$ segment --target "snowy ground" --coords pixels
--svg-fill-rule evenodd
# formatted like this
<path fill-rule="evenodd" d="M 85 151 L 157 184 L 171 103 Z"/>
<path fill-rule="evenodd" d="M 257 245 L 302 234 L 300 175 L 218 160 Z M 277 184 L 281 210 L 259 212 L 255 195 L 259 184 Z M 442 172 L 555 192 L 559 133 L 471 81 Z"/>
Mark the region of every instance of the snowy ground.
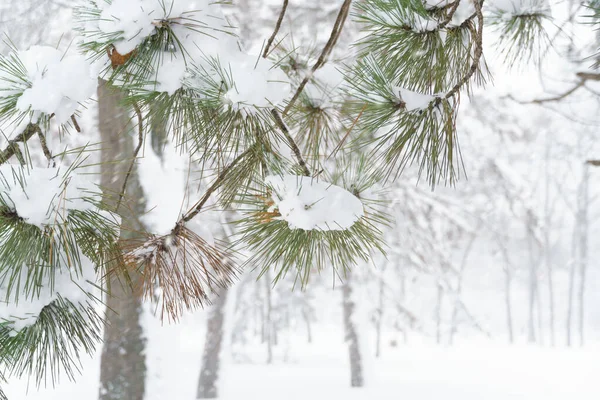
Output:
<path fill-rule="evenodd" d="M 362 389 L 350 389 L 345 346 L 339 342 L 339 330 L 320 327 L 313 344 L 295 343 L 278 349 L 279 360 L 271 366 L 261 362 L 240 364 L 228 361 L 223 376 L 221 388 L 222 399 L 229 400 L 253 399 L 270 400 L 281 399 L 316 400 L 320 399 L 437 400 L 594 400 L 600 399 L 600 383 L 597 378 L 597 364 L 600 357 L 600 347 L 590 346 L 582 350 L 550 349 L 535 347 L 497 345 L 488 343 L 461 345 L 450 348 L 420 345 L 386 347 L 382 358 L 367 360 L 367 386 Z M 153 331 L 148 350 L 149 370 L 147 400 L 194 400 L 203 339 L 202 316 L 196 316 L 179 326 L 168 326 Z M 26 382 L 12 382 L 6 389 L 10 400 L 28 399 L 51 400 L 97 400 L 98 357 L 86 362 L 84 375 L 75 383 L 63 383 L 53 390 L 48 389 L 37 392 L 31 388 L 26 396 Z M 261 346 L 249 349 L 250 359 L 259 359 L 265 349 Z"/>

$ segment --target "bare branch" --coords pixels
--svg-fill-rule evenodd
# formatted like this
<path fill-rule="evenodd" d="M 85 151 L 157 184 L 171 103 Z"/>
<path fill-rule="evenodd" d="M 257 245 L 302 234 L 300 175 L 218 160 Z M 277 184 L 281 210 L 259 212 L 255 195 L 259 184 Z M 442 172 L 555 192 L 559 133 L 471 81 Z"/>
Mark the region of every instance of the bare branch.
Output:
<path fill-rule="evenodd" d="M 295 142 L 290 133 L 288 128 L 276 109 L 272 109 L 271 112 L 275 120 L 277 125 L 282 132 L 286 138 L 299 164 L 302 169 L 305 176 L 311 176 L 310 172 L 298 146 Z"/>
<path fill-rule="evenodd" d="M 461 0 L 456 0 L 451 7 L 448 14 L 444 20 L 436 27 L 436 31 L 439 31 L 445 28 L 451 21 L 459 5 Z M 467 1 L 469 0 L 464 0 Z"/>
<path fill-rule="evenodd" d="M 581 79 L 571 88 L 563 93 L 553 96 L 545 98 L 536 99 L 528 101 L 522 101 L 518 100 L 511 96 L 506 96 L 509 98 L 521 104 L 542 104 L 550 102 L 555 102 L 560 101 L 566 98 L 584 86 L 587 81 L 600 81 L 600 73 L 580 72 L 575 75 Z"/>
<path fill-rule="evenodd" d="M 42 132 L 38 124 L 29 123 L 23 132 L 13 139 L 9 141 L 6 148 L 0 152 L 0 164 L 7 162 L 10 158 L 16 154 L 20 154 L 18 143 L 25 143 L 29 140 L 36 134 Z"/>
<path fill-rule="evenodd" d="M 595 166 L 600 167 L 600 159 L 598 160 L 588 160 L 587 159 L 586 164 L 593 166 Z"/>
<path fill-rule="evenodd" d="M 200 200 L 178 221 L 174 230 L 181 229 L 182 225 L 191 220 L 197 215 L 199 214 L 203 207 L 212 195 L 221 185 L 225 180 L 228 174 L 234 166 L 249 154 L 254 149 L 251 147 L 236 157 L 229 165 L 224 168 L 210 187 L 206 191 Z"/>
<path fill-rule="evenodd" d="M 263 58 L 267 58 L 271 46 L 277 35 L 279 31 L 284 17 L 288 6 L 289 0 L 284 0 L 283 6 L 278 19 L 273 33 L 269 39 L 268 40 L 263 53 Z"/>
<path fill-rule="evenodd" d="M 52 164 L 53 167 L 57 166 L 51 153 L 47 145 L 47 142 L 45 137 L 41 130 L 37 131 L 38 136 L 42 149 L 43 152 L 45 156 L 48 161 L 49 165 Z"/>
<path fill-rule="evenodd" d="M 126 191 L 128 182 L 133 170 L 136 161 L 143 144 L 143 116 L 141 110 L 138 105 L 134 101 L 133 106 L 135 111 L 138 119 L 138 144 L 133 154 L 133 158 L 130 165 L 124 180 L 117 204 L 116 211 L 120 210 L 119 209 Z"/>
<path fill-rule="evenodd" d="M 326 63 L 328 58 L 336 44 L 341 34 L 351 6 L 352 0 L 345 0 L 339 12 L 335 23 L 331 33 L 330 37 L 317 61 L 312 68 L 310 73 L 303 79 L 294 95 L 286 107 L 283 112 L 284 117 L 287 114 L 297 100 L 314 73 Z"/>

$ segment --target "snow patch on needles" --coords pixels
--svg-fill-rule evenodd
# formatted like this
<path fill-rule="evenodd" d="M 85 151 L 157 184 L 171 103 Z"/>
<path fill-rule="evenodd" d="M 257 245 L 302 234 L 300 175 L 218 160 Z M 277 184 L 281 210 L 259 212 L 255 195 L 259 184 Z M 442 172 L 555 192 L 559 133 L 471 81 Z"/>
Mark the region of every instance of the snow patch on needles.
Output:
<path fill-rule="evenodd" d="M 290 229 L 317 230 L 329 231 L 336 230 L 347 230 L 364 215 L 364 207 L 361 201 L 354 195 L 341 187 L 325 182 L 320 182 L 310 177 L 291 175 L 274 175 L 266 177 L 265 182 L 273 191 L 272 197 L 274 204 L 271 211 L 277 210 L 281 215 L 280 219 L 287 221 Z"/>
<path fill-rule="evenodd" d="M 80 252 L 79 256 L 82 262 L 81 271 L 77 271 L 73 268 L 62 268 L 55 271 L 52 278 L 45 276 L 43 281 L 39 284 L 34 292 L 26 298 L 22 294 L 18 300 L 13 300 L 14 296 L 7 289 L 8 282 L 6 276 L 0 283 L 0 323 L 4 321 L 12 321 L 9 328 L 12 328 L 11 335 L 15 335 L 23 329 L 35 324 L 44 307 L 61 298 L 70 301 L 73 305 L 84 304 L 93 298 L 97 298 L 101 295 L 100 290 L 95 284 L 96 276 L 93 262 Z M 26 266 L 22 266 L 20 281 L 23 285 L 27 280 L 30 269 Z"/>
<path fill-rule="evenodd" d="M 197 29 L 203 29 L 218 28 L 217 21 L 222 14 L 215 15 L 215 6 L 216 2 L 207 0 L 114 0 L 108 4 L 99 5 L 101 12 L 98 27 L 103 34 L 119 38 L 113 45 L 120 54 L 127 54 L 134 50 L 148 37 L 155 33 L 156 27 L 160 25 L 162 21 L 168 19 L 182 25 L 192 25 Z"/>
<path fill-rule="evenodd" d="M 94 93 L 97 83 L 91 72 L 90 64 L 81 56 L 63 56 L 61 52 L 49 46 L 33 46 L 28 50 L 17 54 L 27 74 L 28 88 L 24 90 L 17 102 L 17 108 L 24 112 L 32 111 L 36 114 L 42 113 L 48 115 L 54 115 L 59 124 L 65 123 L 77 109 L 79 103 L 88 100 Z"/>
<path fill-rule="evenodd" d="M 95 191 L 95 186 L 81 175 L 73 174 L 65 177 L 60 175 L 58 169 L 46 168 L 35 168 L 28 171 L 20 171 L 9 165 L 1 165 L 0 170 L 0 197 L 3 203 L 13 207 L 14 211 L 29 224 L 34 225 L 42 229 L 47 226 L 61 222 L 69 210 L 77 210 L 81 211 L 96 210 L 95 205 L 85 199 L 100 200 L 99 195 Z"/>
<path fill-rule="evenodd" d="M 153 22 L 155 18 L 161 18 L 161 15 L 156 12 L 159 5 L 157 1 L 139 0 L 114 0 L 110 4 L 106 3 L 100 6 L 103 10 L 100 16 L 98 26 L 100 31 L 107 35 L 114 35 L 120 37 L 120 40 L 114 43 L 116 50 L 121 54 L 126 54 L 132 51 L 148 37 L 154 32 L 155 28 Z"/>
<path fill-rule="evenodd" d="M 233 86 L 224 96 L 225 102 L 230 104 L 236 110 L 240 110 L 246 113 L 253 113 L 259 108 L 271 107 L 282 103 L 286 97 L 290 92 L 290 86 L 287 81 L 287 77 L 284 72 L 270 61 L 265 59 L 259 59 L 255 56 L 248 55 L 240 53 L 235 60 L 229 63 L 229 70 L 233 84 Z"/>
<path fill-rule="evenodd" d="M 430 103 L 440 96 L 438 96 L 423 94 L 416 92 L 400 87 L 395 86 L 392 89 L 394 93 L 400 101 L 404 103 L 404 110 L 409 111 L 424 110 L 428 108 Z"/>

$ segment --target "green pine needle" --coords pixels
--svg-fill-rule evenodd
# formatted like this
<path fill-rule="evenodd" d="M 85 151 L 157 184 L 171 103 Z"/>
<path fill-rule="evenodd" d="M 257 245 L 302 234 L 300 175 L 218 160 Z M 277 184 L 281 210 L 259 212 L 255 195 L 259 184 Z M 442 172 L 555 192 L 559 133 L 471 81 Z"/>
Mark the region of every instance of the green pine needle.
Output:
<path fill-rule="evenodd" d="M 16 332 L 12 328 L 13 321 L 0 321 L 0 365 L 11 375 L 19 377 L 26 375 L 33 379 L 37 386 L 50 383 L 54 385 L 58 382 L 60 373 L 65 372 L 70 379 L 74 379 L 76 373 L 79 373 L 79 359 L 82 354 L 93 355 L 96 345 L 102 340 L 103 319 L 96 313 L 93 303 L 83 304 L 73 304 L 69 300 L 59 297 L 50 304 L 43 308 L 35 323 Z"/>

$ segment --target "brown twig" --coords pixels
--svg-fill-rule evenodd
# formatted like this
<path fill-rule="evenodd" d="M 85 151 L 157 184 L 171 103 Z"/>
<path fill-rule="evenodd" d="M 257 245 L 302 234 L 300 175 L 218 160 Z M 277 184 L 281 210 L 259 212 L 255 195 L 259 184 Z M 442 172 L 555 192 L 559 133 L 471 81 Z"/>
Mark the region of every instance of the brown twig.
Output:
<path fill-rule="evenodd" d="M 45 156 L 48 161 L 49 165 L 52 164 L 53 167 L 56 167 L 56 163 L 47 145 L 47 142 L 45 137 L 41 130 L 38 130 L 37 133 L 42 149 L 43 152 Z"/>
<path fill-rule="evenodd" d="M 586 164 L 594 166 L 600 167 L 600 159 L 598 160 L 588 160 L 587 159 Z"/>
<path fill-rule="evenodd" d="M 475 8 L 475 14 L 477 18 L 477 29 L 475 37 L 475 49 L 473 57 L 473 61 L 466 75 L 446 94 L 445 99 L 452 97 L 458 93 L 462 87 L 467 83 L 477 70 L 483 53 L 483 30 L 484 20 L 482 10 L 482 3 L 478 0 L 472 0 Z"/>
<path fill-rule="evenodd" d="M 275 38 L 279 31 L 284 17 L 288 6 L 289 0 L 284 0 L 283 6 L 278 19 L 273 33 L 269 39 L 268 40 L 263 53 L 263 58 L 267 58 L 271 46 Z"/>
<path fill-rule="evenodd" d="M 439 31 L 445 28 L 451 21 L 459 5 L 461 0 L 456 0 L 453 4 L 449 11 L 449 12 L 445 19 L 437 26 L 435 30 Z M 463 1 L 467 1 L 469 0 L 465 0 Z"/>
<path fill-rule="evenodd" d="M 339 12 L 335 23 L 328 41 L 322 51 L 317 61 L 312 68 L 310 73 L 302 80 L 294 95 L 284 110 L 283 115 L 285 116 L 293 106 L 304 89 L 304 88 L 315 72 L 324 65 L 336 44 L 341 34 L 351 6 L 352 0 L 345 0 Z"/>
<path fill-rule="evenodd" d="M 277 125 L 282 132 L 286 138 L 297 160 L 299 165 L 302 169 L 305 176 L 311 176 L 310 170 L 309 170 L 305 161 L 302 156 L 301 152 L 298 146 L 295 142 L 290 133 L 288 128 L 276 109 L 272 109 L 271 112 L 274 118 Z"/>
<path fill-rule="evenodd" d="M 133 158 L 127 172 L 119 195 L 119 199 L 116 207 L 116 211 L 118 211 L 124 197 L 129 179 L 133 171 L 134 166 L 140 151 L 143 145 L 143 116 L 141 110 L 138 105 L 134 101 L 133 106 L 136 113 L 138 120 L 138 144 L 133 154 Z"/>
<path fill-rule="evenodd" d="M 13 139 L 9 141 L 7 146 L 4 150 L 0 151 L 0 164 L 7 162 L 10 158 L 16 154 L 20 154 L 20 150 L 17 143 L 25 143 L 29 140 L 36 134 L 41 133 L 41 130 L 38 124 L 29 123 L 23 132 L 18 135 Z"/>
<path fill-rule="evenodd" d="M 71 118 L 71 120 L 75 129 L 78 133 L 80 133 L 82 132 L 81 128 L 76 119 L 75 115 L 72 115 Z"/>
<path fill-rule="evenodd" d="M 328 160 L 336 155 L 337 153 L 342 147 L 345 142 L 363 114 L 367 106 L 365 105 L 360 112 L 353 122 L 351 126 L 348 130 L 345 135 L 339 143 L 334 149 L 332 153 L 327 157 L 327 161 Z"/>
<path fill-rule="evenodd" d="M 180 229 L 187 222 L 188 222 L 198 215 L 206 203 L 212 195 L 221 185 L 225 180 L 228 174 L 234 166 L 249 154 L 254 149 L 250 147 L 234 159 L 229 165 L 224 168 L 210 187 L 206 191 L 200 200 L 178 221 L 174 230 Z"/>

